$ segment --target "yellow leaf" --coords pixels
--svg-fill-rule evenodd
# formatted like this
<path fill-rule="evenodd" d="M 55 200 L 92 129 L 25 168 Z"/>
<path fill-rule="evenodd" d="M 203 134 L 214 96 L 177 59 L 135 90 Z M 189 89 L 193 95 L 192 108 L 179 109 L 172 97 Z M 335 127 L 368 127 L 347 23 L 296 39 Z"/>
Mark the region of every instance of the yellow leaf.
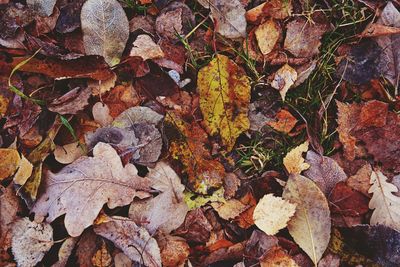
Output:
<path fill-rule="evenodd" d="M 2 180 L 14 174 L 18 167 L 20 161 L 20 157 L 18 151 L 14 149 L 10 149 L 2 148 L 4 149 L 0 149 L 0 180 Z"/>
<path fill-rule="evenodd" d="M 219 202 L 223 203 L 225 202 L 224 195 L 224 190 L 225 189 L 221 188 L 217 190 L 212 193 L 214 194 L 208 196 L 198 195 L 188 191 L 184 192 L 184 199 L 190 211 L 191 210 L 201 207 L 209 202 Z"/>
<path fill-rule="evenodd" d="M 270 19 L 263 23 L 264 24 L 259 25 L 255 31 L 255 35 L 261 52 L 264 56 L 268 54 L 272 51 L 280 36 L 280 32 L 279 28 L 277 24 L 274 20 Z"/>
<path fill-rule="evenodd" d="M 286 64 L 280 68 L 275 74 L 273 81 L 271 82 L 271 86 L 279 91 L 283 100 L 285 100 L 285 97 L 287 92 L 295 83 L 297 79 L 298 74 L 297 74 L 296 70 L 287 64 Z"/>
<path fill-rule="evenodd" d="M 267 194 L 260 200 L 255 209 L 253 214 L 253 218 L 256 225 L 264 232 L 269 235 L 275 235 L 280 230 L 286 227 L 289 220 L 294 214 L 296 210 L 296 204 L 293 204 L 286 200 L 284 200 L 280 197 L 276 197 L 271 194 Z"/>
<path fill-rule="evenodd" d="M 222 180 L 225 175 L 225 170 L 222 164 L 218 161 L 212 158 L 209 151 L 204 147 L 207 143 L 207 135 L 203 129 L 194 122 L 190 124 L 183 121 L 173 113 L 169 113 L 166 117 L 164 126 L 166 135 L 170 143 L 169 150 L 173 159 L 179 164 L 183 166 L 183 172 L 187 175 L 188 181 L 187 186 L 197 193 L 204 194 L 208 194 L 211 189 L 219 188 L 222 184 Z"/>
<path fill-rule="evenodd" d="M 19 163 L 18 169 L 13 179 L 14 183 L 21 185 L 25 184 L 25 183 L 30 176 L 31 176 L 33 168 L 33 165 L 22 155 L 21 159 Z"/>
<path fill-rule="evenodd" d="M 212 135 L 219 135 L 226 146 L 228 151 L 231 151 L 234 146 L 236 139 L 240 134 L 249 129 L 248 108 L 250 97 L 250 85 L 249 80 L 242 69 L 226 56 L 222 55 L 217 55 L 210 63 L 199 71 L 198 76 L 198 86 L 200 97 L 200 107 L 204 118 L 204 122 L 207 132 Z"/>
<path fill-rule="evenodd" d="M 304 170 L 308 169 L 310 166 L 309 164 L 304 162 L 304 157 L 303 159 L 302 153 L 307 152 L 309 143 L 307 141 L 293 149 L 284 157 L 283 162 L 286 169 L 289 173 L 290 174 L 299 174 Z"/>

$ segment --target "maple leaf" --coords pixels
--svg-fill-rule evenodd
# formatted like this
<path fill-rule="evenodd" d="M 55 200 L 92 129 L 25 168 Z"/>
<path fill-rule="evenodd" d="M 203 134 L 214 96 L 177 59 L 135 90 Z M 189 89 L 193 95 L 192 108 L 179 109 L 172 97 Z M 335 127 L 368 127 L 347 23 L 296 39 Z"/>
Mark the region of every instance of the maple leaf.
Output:
<path fill-rule="evenodd" d="M 386 176 L 380 171 L 372 171 L 370 179 L 371 186 L 368 192 L 373 194 L 373 195 L 369 203 L 369 208 L 374 210 L 371 217 L 370 221 L 371 225 L 382 224 L 392 228 L 400 232 L 400 197 L 394 195 L 393 193 L 398 192 L 398 188 L 394 185 L 388 182 Z"/>
<path fill-rule="evenodd" d="M 242 69 L 238 67 L 235 63 L 226 56 L 222 55 L 217 55 L 209 64 L 201 69 L 198 74 L 198 86 L 200 97 L 200 106 L 204 119 L 204 123 L 209 134 L 214 135 L 219 135 L 222 139 L 223 144 L 226 145 L 228 151 L 231 151 L 234 146 L 236 139 L 240 134 L 249 129 L 250 125 L 248 117 L 250 94 L 250 85 L 249 80 Z"/>
<path fill-rule="evenodd" d="M 89 157 L 83 156 L 73 163 L 65 167 L 58 173 L 48 172 L 45 182 L 45 191 L 38 199 L 31 211 L 35 213 L 35 218 L 40 219 L 48 214 L 47 221 L 51 222 L 61 215 L 66 214 L 65 219 L 65 226 L 69 234 L 74 237 L 80 235 L 86 227 L 90 226 L 96 218 L 105 202 L 111 208 L 128 204 L 136 197 L 144 198 L 150 196 L 145 191 L 150 190 L 150 183 L 149 179 L 138 177 L 136 168 L 131 164 L 127 164 L 124 168 L 117 153 L 110 145 L 102 143 L 98 143 L 93 150 L 94 157 Z"/>

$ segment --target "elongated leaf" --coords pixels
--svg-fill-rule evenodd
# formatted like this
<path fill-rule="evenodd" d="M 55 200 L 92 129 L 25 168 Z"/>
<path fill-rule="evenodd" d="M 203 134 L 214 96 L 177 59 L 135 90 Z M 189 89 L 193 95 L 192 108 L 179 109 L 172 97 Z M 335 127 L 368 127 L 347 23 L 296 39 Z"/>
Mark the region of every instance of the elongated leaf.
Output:
<path fill-rule="evenodd" d="M 86 54 L 91 55 L 98 55 L 103 56 L 106 62 L 111 66 L 119 63 L 120 58 L 124 49 L 129 36 L 129 23 L 126 15 L 120 4 L 115 0 L 87 0 L 83 6 L 81 12 L 81 23 L 83 34 L 83 41 Z"/>
<path fill-rule="evenodd" d="M 292 236 L 297 244 L 307 253 L 314 263 L 316 265 L 321 258 L 329 243 L 331 228 L 331 222 L 328 202 L 323 193 L 313 181 L 300 175 L 291 175 L 287 183 L 283 193 L 283 198 L 297 204 L 296 213 L 289 222 L 288 227 L 289 232 Z"/>
<path fill-rule="evenodd" d="M 198 74 L 198 85 L 200 96 L 200 106 L 208 133 L 212 135 L 220 135 L 229 152 L 233 148 L 237 138 L 240 134 L 249 129 L 250 123 L 248 117 L 250 94 L 250 85 L 249 80 L 242 69 L 226 56 L 222 55 L 217 55 L 208 65 L 200 70 Z"/>

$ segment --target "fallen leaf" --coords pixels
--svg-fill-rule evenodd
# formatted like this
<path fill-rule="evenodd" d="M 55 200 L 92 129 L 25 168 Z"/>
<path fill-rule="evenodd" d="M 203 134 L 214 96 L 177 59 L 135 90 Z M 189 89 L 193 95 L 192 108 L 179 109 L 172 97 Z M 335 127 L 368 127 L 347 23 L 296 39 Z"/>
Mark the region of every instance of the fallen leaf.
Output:
<path fill-rule="evenodd" d="M 277 246 L 279 241 L 277 237 L 268 235 L 261 231 L 256 229 L 252 233 L 249 239 L 247 240 L 246 245 L 244 256 L 245 256 L 245 263 L 248 263 L 248 261 L 253 259 L 258 261 L 262 259 L 267 252 L 276 246 Z"/>
<path fill-rule="evenodd" d="M 230 199 L 222 203 L 220 202 L 212 202 L 211 205 L 217 212 L 220 217 L 225 220 L 228 220 L 233 219 L 248 208 L 247 206 L 243 204 L 238 200 L 234 199 Z"/>
<path fill-rule="evenodd" d="M 75 247 L 76 243 L 78 242 L 78 238 L 73 237 L 69 237 L 63 242 L 58 252 L 58 260 L 54 265 L 53 263 L 52 267 L 62 267 L 66 266 L 69 258 L 72 252 Z"/>
<path fill-rule="evenodd" d="M 360 192 L 366 196 L 370 196 L 369 195 L 368 191 L 370 187 L 369 183 L 372 171 L 372 168 L 370 164 L 366 164 L 360 168 L 355 175 L 349 177 L 346 182 L 350 187 Z"/>
<path fill-rule="evenodd" d="M 270 86 L 276 89 L 280 92 L 283 102 L 285 99 L 285 97 L 288 91 L 295 83 L 297 79 L 297 71 L 287 64 L 286 64 L 280 68 L 275 74 Z"/>
<path fill-rule="evenodd" d="M 343 144 L 344 154 L 346 158 L 351 161 L 355 159 L 356 153 L 356 138 L 352 134 L 353 129 L 356 127 L 358 120 L 358 115 L 361 111 L 360 107 L 356 105 L 351 105 L 343 103 L 336 101 L 338 111 L 337 118 L 338 126 L 337 130 L 339 134 L 339 141 Z"/>
<path fill-rule="evenodd" d="M 113 88 L 110 92 L 106 93 L 104 97 L 102 97 L 103 103 L 107 105 L 110 111 L 110 116 L 115 118 L 128 108 L 139 105 L 142 99 L 136 89 L 129 83 L 125 85 L 119 85 Z"/>
<path fill-rule="evenodd" d="M 150 16 L 135 15 L 129 22 L 129 29 L 131 33 L 140 30 L 152 35 L 153 37 L 155 34 L 155 23 L 154 19 Z"/>
<path fill-rule="evenodd" d="M 248 129 L 250 125 L 248 117 L 248 107 L 250 100 L 250 85 L 248 77 L 244 73 L 242 69 L 226 56 L 222 55 L 217 55 L 207 66 L 202 68 L 198 74 L 198 86 L 200 97 L 200 106 L 204 119 L 204 123 L 209 134 L 221 136 L 223 144 L 227 146 L 227 150 L 231 151 L 235 144 L 237 137 L 242 133 Z"/>
<path fill-rule="evenodd" d="M 298 17 L 293 20 L 287 24 L 287 28 L 286 37 L 284 43 L 284 48 L 297 57 L 311 58 L 319 53 L 319 47 L 322 45 L 320 40 L 323 34 L 330 29 L 330 25 L 316 22 L 312 22 L 302 17 Z"/>
<path fill-rule="evenodd" d="M 16 171 L 20 162 L 20 156 L 17 150 L 13 149 L 1 148 L 0 151 L 0 180 L 2 180 L 14 174 Z"/>
<path fill-rule="evenodd" d="M 226 1 L 220 0 L 198 0 L 198 2 L 206 8 L 209 8 L 211 11 L 211 16 L 215 21 L 215 28 L 216 32 L 229 39 L 244 38 L 246 35 L 246 29 L 247 25 L 245 15 L 246 11 L 243 6 L 239 0 Z"/>
<path fill-rule="evenodd" d="M 194 210 L 188 212 L 188 213 L 182 226 L 178 228 L 174 233 L 185 238 L 187 242 L 191 242 L 206 243 L 209 239 L 211 230 L 213 229 L 210 223 L 205 216 L 203 210 L 199 208 Z"/>
<path fill-rule="evenodd" d="M 299 174 L 304 170 L 308 169 L 310 166 L 307 162 L 306 164 L 302 154 L 308 151 L 308 145 L 309 145 L 308 141 L 307 141 L 288 152 L 288 154 L 284 157 L 283 162 L 284 165 L 289 174 Z"/>
<path fill-rule="evenodd" d="M 269 250 L 260 262 L 260 266 L 263 267 L 275 267 L 279 266 L 292 267 L 299 267 L 299 265 L 279 246 L 275 246 Z"/>
<path fill-rule="evenodd" d="M 145 266 L 154 267 L 161 267 L 161 258 L 159 246 L 154 238 L 150 236 L 146 229 L 138 226 L 131 220 L 123 217 L 112 217 L 107 219 L 107 221 L 94 226 L 95 233 L 110 240 L 128 256 L 133 261 L 144 264 Z"/>
<path fill-rule="evenodd" d="M 343 170 L 338 164 L 335 160 L 325 156 L 322 156 L 312 151 L 308 151 L 306 157 L 306 162 L 310 167 L 303 173 L 306 177 L 314 181 L 324 194 L 328 196 L 337 183 L 343 181 L 347 180 L 347 176 Z"/>
<path fill-rule="evenodd" d="M 286 227 L 289 220 L 295 214 L 296 208 L 296 204 L 293 204 L 286 200 L 284 200 L 280 197 L 276 197 L 272 194 L 268 194 L 261 198 L 256 207 L 253 214 L 253 218 L 256 225 L 259 228 L 264 232 L 269 235 L 274 235 L 278 233 L 282 229 Z"/>
<path fill-rule="evenodd" d="M 271 126 L 274 130 L 282 132 L 288 134 L 294 127 L 297 123 L 298 122 L 296 118 L 288 111 L 284 109 L 281 109 L 276 115 L 275 120 L 273 121 L 267 122 L 267 125 Z"/>
<path fill-rule="evenodd" d="M 26 159 L 24 155 L 22 155 L 18 167 L 18 169 L 13 178 L 14 183 L 21 185 L 21 184 L 25 184 L 27 180 L 31 175 L 33 170 L 33 165 Z"/>
<path fill-rule="evenodd" d="M 101 237 L 96 235 L 93 231 L 93 229 L 89 229 L 84 231 L 82 235 L 79 238 L 75 254 L 77 258 L 77 263 L 81 266 L 92 266 L 92 264 L 91 260 L 96 252 L 101 246 L 103 242 L 101 241 L 103 241 Z"/>
<path fill-rule="evenodd" d="M 224 192 L 223 188 L 219 188 L 219 189 L 214 191 L 211 195 L 198 195 L 191 192 L 186 191 L 184 194 L 184 199 L 190 211 L 201 207 L 205 205 L 210 202 L 225 202 L 224 196 Z"/>
<path fill-rule="evenodd" d="M 48 106 L 49 110 L 63 115 L 68 114 L 75 114 L 80 111 L 84 109 L 89 103 L 88 101 L 92 93 L 89 87 L 84 88 L 76 87 L 62 96 L 53 100 Z"/>
<path fill-rule="evenodd" d="M 114 72 L 111 77 L 109 79 L 101 81 L 93 81 L 88 83 L 88 88 L 89 86 L 92 90 L 92 94 L 96 96 L 98 95 L 102 95 L 114 88 L 118 77 L 117 76 Z"/>
<path fill-rule="evenodd" d="M 235 220 L 240 227 L 246 229 L 247 229 L 254 225 L 255 222 L 254 222 L 253 218 L 254 210 L 256 206 L 257 202 L 252 193 L 248 192 L 240 199 L 242 203 L 250 207 L 239 215 Z"/>
<path fill-rule="evenodd" d="M 376 23 L 371 23 L 373 24 L 369 24 L 360 35 L 360 37 L 364 38 L 369 37 L 375 37 L 387 35 L 398 34 L 400 33 L 400 28 L 383 25 Z"/>
<path fill-rule="evenodd" d="M 400 57 L 399 49 L 400 41 L 400 34 L 390 34 L 392 35 L 381 36 L 374 38 L 381 49 L 382 49 L 382 53 L 380 57 L 378 67 L 380 72 L 391 84 L 397 88 L 399 80 L 400 65 L 398 61 Z M 385 26 L 400 27 L 400 13 L 397 9 L 392 2 L 388 2 L 382 11 L 376 23 Z"/>
<path fill-rule="evenodd" d="M 181 8 L 178 8 L 174 10 L 165 10 L 167 11 L 161 13 L 157 18 L 155 23 L 155 27 L 158 34 L 167 39 L 175 40 L 179 40 L 178 36 L 183 36 L 182 13 L 183 12 Z"/>
<path fill-rule="evenodd" d="M 392 184 L 387 181 L 388 178 L 380 171 L 372 171 L 370 181 L 371 186 L 368 192 L 373 194 L 369 204 L 369 208 L 374 210 L 371 217 L 370 222 L 371 225 L 381 224 L 392 228 L 400 232 L 400 197 L 394 195 L 393 193 L 398 192 L 398 188 Z"/>
<path fill-rule="evenodd" d="M 129 258 L 128 256 L 127 256 L 123 253 L 119 253 L 114 256 L 114 261 L 115 267 L 131 267 L 133 263 Z"/>
<path fill-rule="evenodd" d="M 80 15 L 82 6 L 85 1 L 86 0 L 75 0 L 77 1 L 70 2 L 64 5 L 60 8 L 60 13 L 56 26 L 56 31 L 60 33 L 70 33 L 74 31 L 78 28 L 80 27 Z"/>
<path fill-rule="evenodd" d="M 164 53 L 161 49 L 160 46 L 155 43 L 150 36 L 146 34 L 142 34 L 142 35 L 137 36 L 136 40 L 133 42 L 133 46 L 130 52 L 130 56 L 136 56 L 141 57 L 144 61 L 150 59 L 155 59 L 164 57 Z"/>
<path fill-rule="evenodd" d="M 53 230 L 50 224 L 44 223 L 40 223 L 32 222 L 26 217 L 17 221 L 13 226 L 12 235 L 12 251 L 18 266 L 34 266 L 41 261 L 44 256 L 50 249 L 54 245 L 53 236 Z"/>
<path fill-rule="evenodd" d="M 137 169 L 131 164 L 127 164 L 124 168 L 116 151 L 109 144 L 99 143 L 94 147 L 93 152 L 94 157 L 89 157 L 83 156 L 73 163 L 63 168 L 60 172 L 56 173 L 48 172 L 45 181 L 45 192 L 39 197 L 31 211 L 35 213 L 35 218 L 40 219 L 47 215 L 46 221 L 51 222 L 61 215 L 66 214 L 65 219 L 65 226 L 69 234 L 74 237 L 79 236 L 85 228 L 93 224 L 102 207 L 106 203 L 111 208 L 126 205 L 132 201 L 134 197 L 142 198 L 147 197 L 150 184 L 150 180 L 137 176 Z"/>
<path fill-rule="evenodd" d="M 270 19 L 263 23 L 264 24 L 259 25 L 255 31 L 255 35 L 257 40 L 257 42 L 262 54 L 265 55 L 269 54 L 274 48 L 280 37 L 280 29 L 278 25 L 274 20 Z"/>
<path fill-rule="evenodd" d="M 212 158 L 209 151 L 206 147 L 207 141 L 207 135 L 201 127 L 197 123 L 193 122 L 191 124 L 187 123 L 172 113 L 168 113 L 164 122 L 164 131 L 169 141 L 169 149 L 172 159 L 183 167 L 183 172 L 188 178 L 187 186 L 197 193 L 202 194 L 208 194 L 209 190 L 219 188 L 222 184 L 223 177 L 225 176 L 225 170 L 222 164 L 218 161 Z M 188 202 L 189 209 L 192 209 Z M 196 204 L 196 201 L 191 203 Z"/>
<path fill-rule="evenodd" d="M 279 0 L 271 0 L 267 2 L 266 2 L 262 9 L 263 13 L 267 16 L 269 16 L 276 19 L 284 19 L 288 17 L 289 16 L 291 16 L 293 7 L 292 4 L 292 0 L 283 1 Z"/>
<path fill-rule="evenodd" d="M 283 198 L 297 205 L 295 214 L 289 222 L 287 226 L 290 234 L 298 245 L 304 250 L 314 263 L 316 265 L 321 258 L 327 247 L 330 239 L 331 227 L 331 220 L 328 202 L 324 195 L 314 182 L 298 174 L 292 174 L 289 178 L 282 195 Z"/>
<path fill-rule="evenodd" d="M 158 162 L 154 169 L 151 169 L 147 176 L 152 182 L 152 187 L 160 192 L 155 198 L 139 201 L 133 201 L 129 209 L 129 217 L 135 221 L 138 225 L 142 225 L 144 227 L 152 234 L 158 229 L 164 233 L 168 234 L 180 226 L 184 222 L 188 209 L 186 204 L 183 199 L 184 197 L 183 192 L 185 188 L 181 183 L 180 179 L 171 167 L 164 162 Z"/>
<path fill-rule="evenodd" d="M 73 162 L 79 158 L 80 157 L 84 155 L 84 152 L 81 146 L 78 142 L 75 142 L 61 146 L 56 145 L 54 152 L 55 159 L 60 163 L 65 164 L 69 164 Z"/>
<path fill-rule="evenodd" d="M 92 113 L 94 120 L 102 126 L 104 127 L 109 125 L 112 123 L 113 119 L 110 114 L 110 111 L 107 105 L 102 103 L 103 102 L 98 102 L 94 104 L 92 109 Z"/>
<path fill-rule="evenodd" d="M 29 7 L 35 11 L 41 16 L 50 16 L 53 12 L 54 7 L 57 1 L 58 0 L 27 0 L 26 2 Z"/>
<path fill-rule="evenodd" d="M 81 12 L 81 25 L 83 33 L 83 41 L 86 54 L 91 55 L 98 55 L 103 56 L 106 62 L 111 66 L 118 64 L 119 62 L 129 36 L 129 23 L 125 12 L 117 0 L 104 0 L 100 1 L 92 0 L 87 0 L 82 7 Z"/>
<path fill-rule="evenodd" d="M 156 238 L 158 244 L 159 244 L 161 252 L 162 266 L 167 267 L 183 267 L 188 258 L 190 252 L 190 248 L 185 239 L 177 236 L 165 235 L 157 235 Z"/>
<path fill-rule="evenodd" d="M 93 267 L 106 267 L 111 266 L 112 262 L 112 258 L 110 254 L 104 241 L 103 239 L 102 242 L 102 243 L 100 248 L 96 251 L 91 259 L 91 264 L 92 262 Z"/>

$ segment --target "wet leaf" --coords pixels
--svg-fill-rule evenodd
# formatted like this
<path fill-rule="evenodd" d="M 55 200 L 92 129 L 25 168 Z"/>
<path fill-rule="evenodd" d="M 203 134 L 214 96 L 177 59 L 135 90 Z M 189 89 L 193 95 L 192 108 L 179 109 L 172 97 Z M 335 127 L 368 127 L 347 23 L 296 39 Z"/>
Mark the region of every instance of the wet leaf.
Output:
<path fill-rule="evenodd" d="M 373 194 L 369 204 L 369 208 L 374 210 L 371 217 L 370 222 L 371 225 L 381 224 L 392 228 L 400 232 L 400 197 L 394 195 L 394 193 L 398 192 L 398 188 L 394 185 L 386 180 L 389 179 L 380 171 L 372 171 L 370 181 L 371 186 L 368 192 Z"/>
<path fill-rule="evenodd" d="M 314 263 L 316 265 L 321 258 L 327 247 L 330 239 L 331 225 L 330 213 L 327 199 L 314 182 L 298 174 L 295 174 L 290 176 L 283 193 L 283 198 L 297 205 L 295 214 L 289 222 L 288 227 L 289 232 L 297 244 L 304 250 Z"/>
<path fill-rule="evenodd" d="M 32 222 L 26 217 L 17 221 L 13 226 L 12 235 L 13 233 L 12 242 L 12 251 L 15 258 L 19 266 L 34 266 L 41 261 L 45 254 L 52 247 L 54 243 L 53 238 L 53 230 L 50 224 L 44 223 L 40 223 Z"/>
<path fill-rule="evenodd" d="M 134 165 L 129 164 L 124 167 L 116 151 L 109 144 L 99 143 L 93 150 L 94 157 L 89 157 L 83 156 L 57 173 L 48 172 L 45 181 L 45 191 L 39 198 L 32 209 L 37 219 L 41 219 L 48 214 L 46 221 L 51 222 L 61 215 L 66 214 L 65 219 L 65 226 L 69 234 L 74 237 L 80 235 L 86 227 L 91 226 L 105 203 L 111 208 L 126 205 L 132 201 L 134 197 L 147 197 L 150 184 L 150 180 L 137 176 L 137 171 Z"/>
<path fill-rule="evenodd" d="M 273 194 L 268 194 L 261 198 L 256 207 L 253 214 L 253 218 L 256 225 L 259 228 L 264 232 L 269 235 L 274 235 L 278 233 L 278 231 L 286 227 L 289 220 L 295 214 L 296 208 L 296 204 L 293 204 L 286 200 L 281 199 L 283 198 L 273 196 Z"/>
<path fill-rule="evenodd" d="M 198 74 L 198 85 L 200 97 L 200 106 L 208 133 L 212 135 L 219 135 L 229 151 L 234 147 L 237 137 L 249 128 L 248 109 L 250 98 L 250 85 L 248 77 L 244 75 L 243 70 L 227 57 L 223 55 L 217 55 L 208 65 L 200 70 Z"/>
<path fill-rule="evenodd" d="M 123 51 L 129 36 L 129 23 L 126 15 L 120 4 L 115 0 L 104 0 L 100 1 L 92 0 L 87 0 L 82 7 L 81 14 L 81 25 L 83 33 L 83 41 L 86 54 L 91 55 L 98 55 L 103 56 L 106 62 L 111 66 L 119 63 Z"/>
<path fill-rule="evenodd" d="M 161 258 L 159 246 L 154 238 L 150 236 L 146 229 L 138 226 L 131 220 L 123 217 L 113 217 L 107 219 L 105 222 L 95 225 L 94 230 L 97 234 L 106 238 L 113 242 L 119 248 L 133 261 L 144 264 L 145 266 L 154 267 L 161 267 Z"/>

